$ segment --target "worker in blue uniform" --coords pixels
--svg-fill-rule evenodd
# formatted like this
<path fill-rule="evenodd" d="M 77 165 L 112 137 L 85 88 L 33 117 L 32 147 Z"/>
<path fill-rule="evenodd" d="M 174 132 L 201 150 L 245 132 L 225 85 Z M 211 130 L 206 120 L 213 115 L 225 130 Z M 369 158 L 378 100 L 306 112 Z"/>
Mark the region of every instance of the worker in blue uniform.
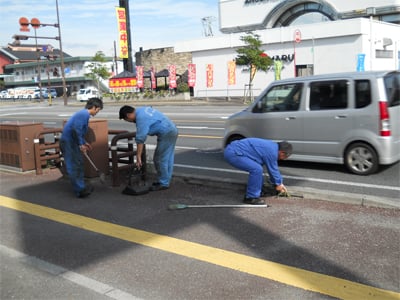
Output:
<path fill-rule="evenodd" d="M 153 183 L 149 190 L 153 191 L 164 190 L 169 188 L 173 173 L 174 157 L 174 151 L 178 135 L 178 131 L 174 123 L 166 116 L 161 112 L 149 106 L 135 108 L 126 105 L 121 107 L 119 113 L 119 118 L 129 122 L 136 123 L 136 135 L 135 139 L 137 146 L 136 164 L 138 168 L 142 168 L 142 155 L 144 146 L 147 136 L 157 136 L 157 143 L 153 158 L 153 162 L 157 173 L 157 181 Z"/>
<path fill-rule="evenodd" d="M 60 146 L 64 160 L 66 171 L 73 187 L 74 192 L 78 198 L 83 198 L 89 196 L 93 191 L 93 186 L 85 186 L 84 175 L 83 151 L 84 152 L 92 150 L 92 146 L 85 140 L 85 136 L 88 130 L 88 126 L 90 117 L 94 117 L 103 107 L 103 103 L 101 99 L 97 98 L 92 98 L 87 101 L 84 109 L 77 112 L 71 116 L 64 126 L 61 138 L 60 139 Z"/>
<path fill-rule="evenodd" d="M 259 198 L 262 196 L 262 188 L 264 183 L 263 170 L 263 166 L 265 165 L 269 175 L 270 183 L 274 185 L 277 192 L 287 192 L 286 188 L 283 184 L 283 180 L 278 167 L 278 160 L 283 160 L 289 157 L 292 152 L 292 145 L 286 141 L 276 142 L 269 140 L 257 138 L 245 138 L 240 140 L 236 140 L 227 145 L 224 151 L 224 159 L 233 166 L 249 173 L 246 194 L 244 198 L 244 203 L 257 205 L 264 204 L 264 200 Z"/>

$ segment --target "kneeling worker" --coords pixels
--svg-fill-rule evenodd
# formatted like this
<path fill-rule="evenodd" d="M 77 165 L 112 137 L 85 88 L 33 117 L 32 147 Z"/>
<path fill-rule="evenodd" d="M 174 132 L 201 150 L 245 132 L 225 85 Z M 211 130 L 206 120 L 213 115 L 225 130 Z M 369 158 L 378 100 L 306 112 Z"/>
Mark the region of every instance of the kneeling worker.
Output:
<path fill-rule="evenodd" d="M 243 203 L 259 205 L 265 203 L 263 199 L 260 199 L 264 182 L 263 171 L 263 166 L 265 165 L 267 169 L 271 183 L 274 185 L 277 192 L 287 192 L 286 188 L 283 184 L 283 180 L 278 168 L 278 160 L 283 160 L 289 157 L 292 152 L 292 145 L 286 141 L 276 142 L 269 140 L 257 138 L 244 138 L 246 139 L 236 140 L 227 145 L 224 152 L 224 157 L 227 162 L 238 169 L 249 172 L 246 194 Z"/>

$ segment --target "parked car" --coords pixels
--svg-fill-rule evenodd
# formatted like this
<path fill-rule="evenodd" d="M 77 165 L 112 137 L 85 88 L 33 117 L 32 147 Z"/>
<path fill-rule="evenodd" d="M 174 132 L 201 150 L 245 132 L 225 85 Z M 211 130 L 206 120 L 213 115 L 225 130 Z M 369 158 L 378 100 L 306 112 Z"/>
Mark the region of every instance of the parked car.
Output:
<path fill-rule="evenodd" d="M 82 101 L 86 101 L 91 98 L 98 97 L 96 98 L 101 98 L 100 94 L 98 90 L 94 88 L 87 88 L 83 89 L 80 89 L 77 95 L 77 101 L 84 102 Z"/>
<path fill-rule="evenodd" d="M 46 98 L 44 96 L 47 91 L 47 89 L 45 88 L 36 88 L 33 93 L 33 98 L 36 99 L 40 99 L 40 93 L 42 94 L 42 98 Z"/>
<path fill-rule="evenodd" d="M 300 161 L 344 164 L 350 172 L 361 175 L 366 175 L 376 172 L 380 165 L 387 165 L 392 164 L 400 160 L 400 71 L 370 71 L 364 72 L 320 75 L 308 77 L 300 77 L 273 82 L 262 92 L 248 108 L 231 116 L 226 123 L 224 139 L 224 147 L 234 140 L 246 137 L 258 137 L 277 141 L 286 140 L 293 144 L 293 155 L 288 159 Z"/>
<path fill-rule="evenodd" d="M 57 97 L 57 93 L 55 89 L 51 88 L 50 91 L 50 94 L 52 98 L 56 98 Z M 49 99 L 49 90 L 47 89 L 46 89 L 43 95 L 43 97 L 47 99 L 48 97 Z"/>
<path fill-rule="evenodd" d="M 0 98 L 3 99 L 9 98 L 9 96 L 7 90 L 3 90 L 1 91 L 0 92 Z"/>

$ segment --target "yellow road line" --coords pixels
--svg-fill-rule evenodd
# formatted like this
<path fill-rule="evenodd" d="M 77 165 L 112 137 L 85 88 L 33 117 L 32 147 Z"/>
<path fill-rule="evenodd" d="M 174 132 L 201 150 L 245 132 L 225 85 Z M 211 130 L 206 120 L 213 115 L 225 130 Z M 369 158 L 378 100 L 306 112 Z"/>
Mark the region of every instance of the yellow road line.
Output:
<path fill-rule="evenodd" d="M 36 216 L 115 238 L 146 246 L 209 263 L 257 276 L 285 284 L 305 290 L 319 293 L 343 299 L 377 299 L 381 300 L 390 299 L 396 300 L 400 299 L 400 293 L 373 287 L 343 279 L 338 278 L 289 266 L 220 249 L 167 236 L 118 225 L 39 205 L 3 196 L 0 196 L 0 202 L 1 206 Z"/>

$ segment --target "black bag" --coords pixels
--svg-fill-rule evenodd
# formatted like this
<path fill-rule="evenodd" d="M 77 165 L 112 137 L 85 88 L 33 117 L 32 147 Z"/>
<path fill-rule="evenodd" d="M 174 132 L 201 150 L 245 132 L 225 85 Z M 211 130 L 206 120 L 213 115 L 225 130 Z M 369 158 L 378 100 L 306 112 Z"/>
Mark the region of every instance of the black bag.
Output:
<path fill-rule="evenodd" d="M 145 175 L 143 171 L 139 169 L 135 166 L 133 166 L 130 170 L 128 184 L 122 192 L 122 194 L 135 196 L 147 194 L 149 192 L 150 188 L 146 183 L 145 179 Z M 132 180 L 135 179 L 134 182 L 136 183 L 134 187 L 132 184 Z"/>

